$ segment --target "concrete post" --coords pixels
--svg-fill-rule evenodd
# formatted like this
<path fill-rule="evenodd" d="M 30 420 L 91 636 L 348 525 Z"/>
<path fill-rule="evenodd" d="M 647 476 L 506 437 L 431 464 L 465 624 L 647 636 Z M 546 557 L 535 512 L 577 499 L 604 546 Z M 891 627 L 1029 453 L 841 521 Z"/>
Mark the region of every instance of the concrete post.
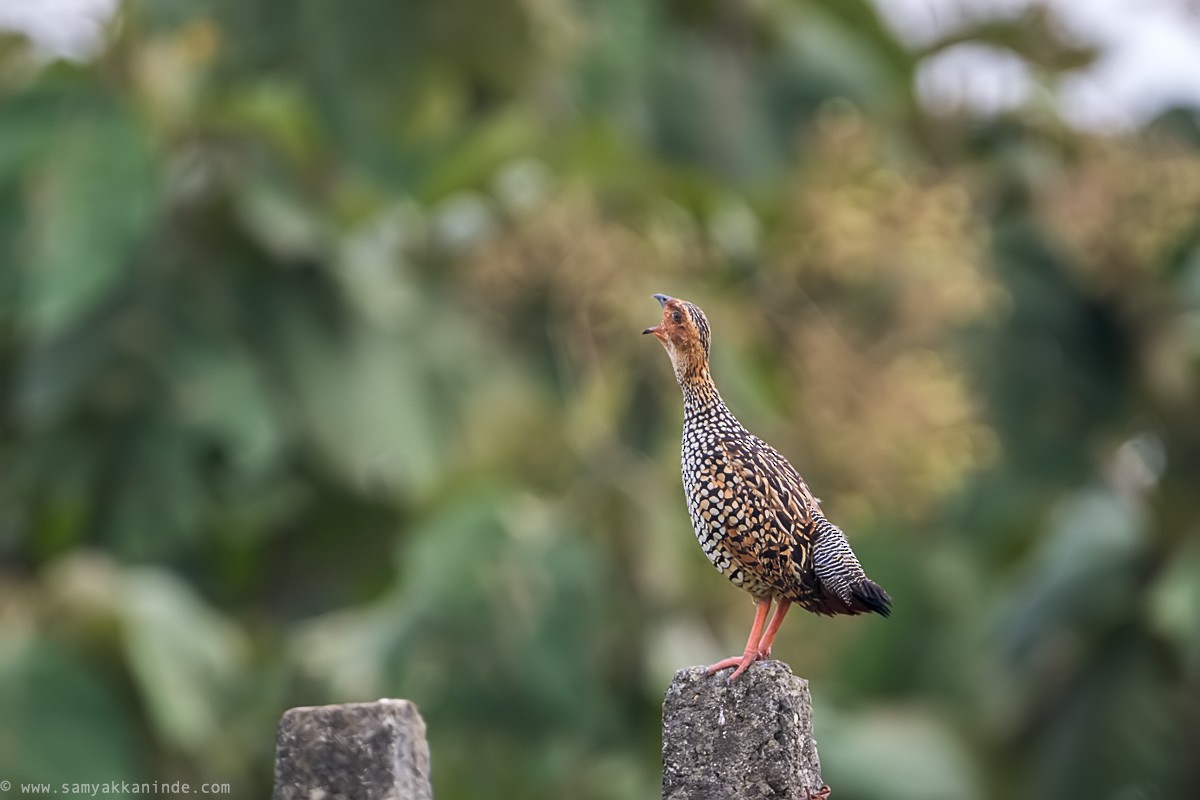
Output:
<path fill-rule="evenodd" d="M 277 735 L 274 800 L 432 800 L 429 759 L 424 723 L 415 705 L 405 700 L 382 700 L 368 703 L 292 708 L 283 714 Z"/>
<path fill-rule="evenodd" d="M 729 670 L 709 677 L 702 666 L 678 671 L 667 692 L 663 707 L 663 800 L 807 800 L 824 797 L 828 792 L 821 782 L 818 754 L 812 735 L 811 700 L 807 682 L 793 675 L 783 662 L 769 661 L 756 664 L 731 684 L 727 679 Z"/>

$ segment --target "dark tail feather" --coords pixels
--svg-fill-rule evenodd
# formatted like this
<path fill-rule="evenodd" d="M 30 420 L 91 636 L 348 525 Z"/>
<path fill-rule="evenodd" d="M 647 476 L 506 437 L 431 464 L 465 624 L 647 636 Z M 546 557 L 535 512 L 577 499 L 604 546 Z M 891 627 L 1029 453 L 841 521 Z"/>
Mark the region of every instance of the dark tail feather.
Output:
<path fill-rule="evenodd" d="M 874 612 L 886 617 L 891 614 L 891 599 L 884 589 L 869 579 L 865 578 L 851 587 L 852 607 L 858 612 Z"/>

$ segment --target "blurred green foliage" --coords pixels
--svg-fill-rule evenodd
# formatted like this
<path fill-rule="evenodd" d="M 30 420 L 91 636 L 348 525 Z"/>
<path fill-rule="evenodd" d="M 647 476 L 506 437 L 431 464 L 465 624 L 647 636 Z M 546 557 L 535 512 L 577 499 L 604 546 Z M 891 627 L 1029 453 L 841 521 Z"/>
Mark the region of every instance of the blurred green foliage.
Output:
<path fill-rule="evenodd" d="M 790 618 L 776 652 L 812 681 L 825 776 L 839 798 L 1180 798 L 1200 796 L 1200 413 L 1200 157 L 1194 113 L 1173 113 L 1133 136 L 1082 136 L 1037 107 L 986 120 L 924 113 L 911 91 L 921 57 L 962 40 L 1012 48 L 1052 78 L 1095 54 L 1059 39 L 1047 14 L 967 28 L 920 54 L 895 39 L 866 0 L 731 2 L 310 2 L 157 0 L 125 3 L 94 63 L 37 65 L 20 40 L 0 41 L 0 743 L 0 778 L 17 781 L 230 781 L 238 798 L 269 793 L 275 721 L 287 706 L 402 696 L 418 702 L 429 724 L 437 797 L 602 798 L 657 797 L 660 696 L 674 668 L 717 659 L 740 645 L 752 608 L 706 564 L 691 536 L 678 481 L 679 399 L 663 352 L 637 333 L 657 318 L 654 290 L 698 301 L 713 319 L 715 374 L 736 413 L 796 462 L 897 605 L 892 620 Z"/>

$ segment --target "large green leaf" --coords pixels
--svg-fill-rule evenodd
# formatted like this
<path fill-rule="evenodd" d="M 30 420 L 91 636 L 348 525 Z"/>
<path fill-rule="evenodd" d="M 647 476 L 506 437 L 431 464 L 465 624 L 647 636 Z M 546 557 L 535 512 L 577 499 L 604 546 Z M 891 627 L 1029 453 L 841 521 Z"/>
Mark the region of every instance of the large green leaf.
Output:
<path fill-rule="evenodd" d="M 230 621 L 205 604 L 187 585 L 169 572 L 148 568 L 129 570 L 122 575 L 120 612 L 125 652 L 138 689 L 156 733 L 166 744 L 196 753 L 209 746 L 229 714 L 238 676 L 245 670 L 246 644 L 243 633 Z"/>
<path fill-rule="evenodd" d="M 43 162 L 30 182 L 30 210 L 25 235 L 27 256 L 24 266 L 25 298 L 22 305 L 23 323 L 30 333 L 38 339 L 47 339 L 72 324 L 104 298 L 126 277 L 141 254 L 152 212 L 154 169 L 150 145 L 133 117 L 120 106 L 104 104 L 80 109 L 77 114 L 65 113 L 57 132 L 51 133 L 54 157 Z"/>
<path fill-rule="evenodd" d="M 0 778 L 18 785 L 23 782 L 51 782 L 55 791 L 65 784 L 136 780 L 143 768 L 134 709 L 130 707 L 115 676 L 98 669 L 91 655 L 71 650 L 40 635 L 20 634 L 10 628 L 0 630 Z"/>

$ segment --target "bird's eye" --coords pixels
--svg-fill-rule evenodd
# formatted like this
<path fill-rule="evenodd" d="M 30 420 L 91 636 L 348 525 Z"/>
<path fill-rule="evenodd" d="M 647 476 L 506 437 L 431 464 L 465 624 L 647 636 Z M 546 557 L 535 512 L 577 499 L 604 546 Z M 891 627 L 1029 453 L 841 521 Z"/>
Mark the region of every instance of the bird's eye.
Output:
<path fill-rule="evenodd" d="M 678 324 L 682 322 L 682 315 L 679 310 L 675 310 L 672 314 L 672 318 L 675 323 Z"/>

